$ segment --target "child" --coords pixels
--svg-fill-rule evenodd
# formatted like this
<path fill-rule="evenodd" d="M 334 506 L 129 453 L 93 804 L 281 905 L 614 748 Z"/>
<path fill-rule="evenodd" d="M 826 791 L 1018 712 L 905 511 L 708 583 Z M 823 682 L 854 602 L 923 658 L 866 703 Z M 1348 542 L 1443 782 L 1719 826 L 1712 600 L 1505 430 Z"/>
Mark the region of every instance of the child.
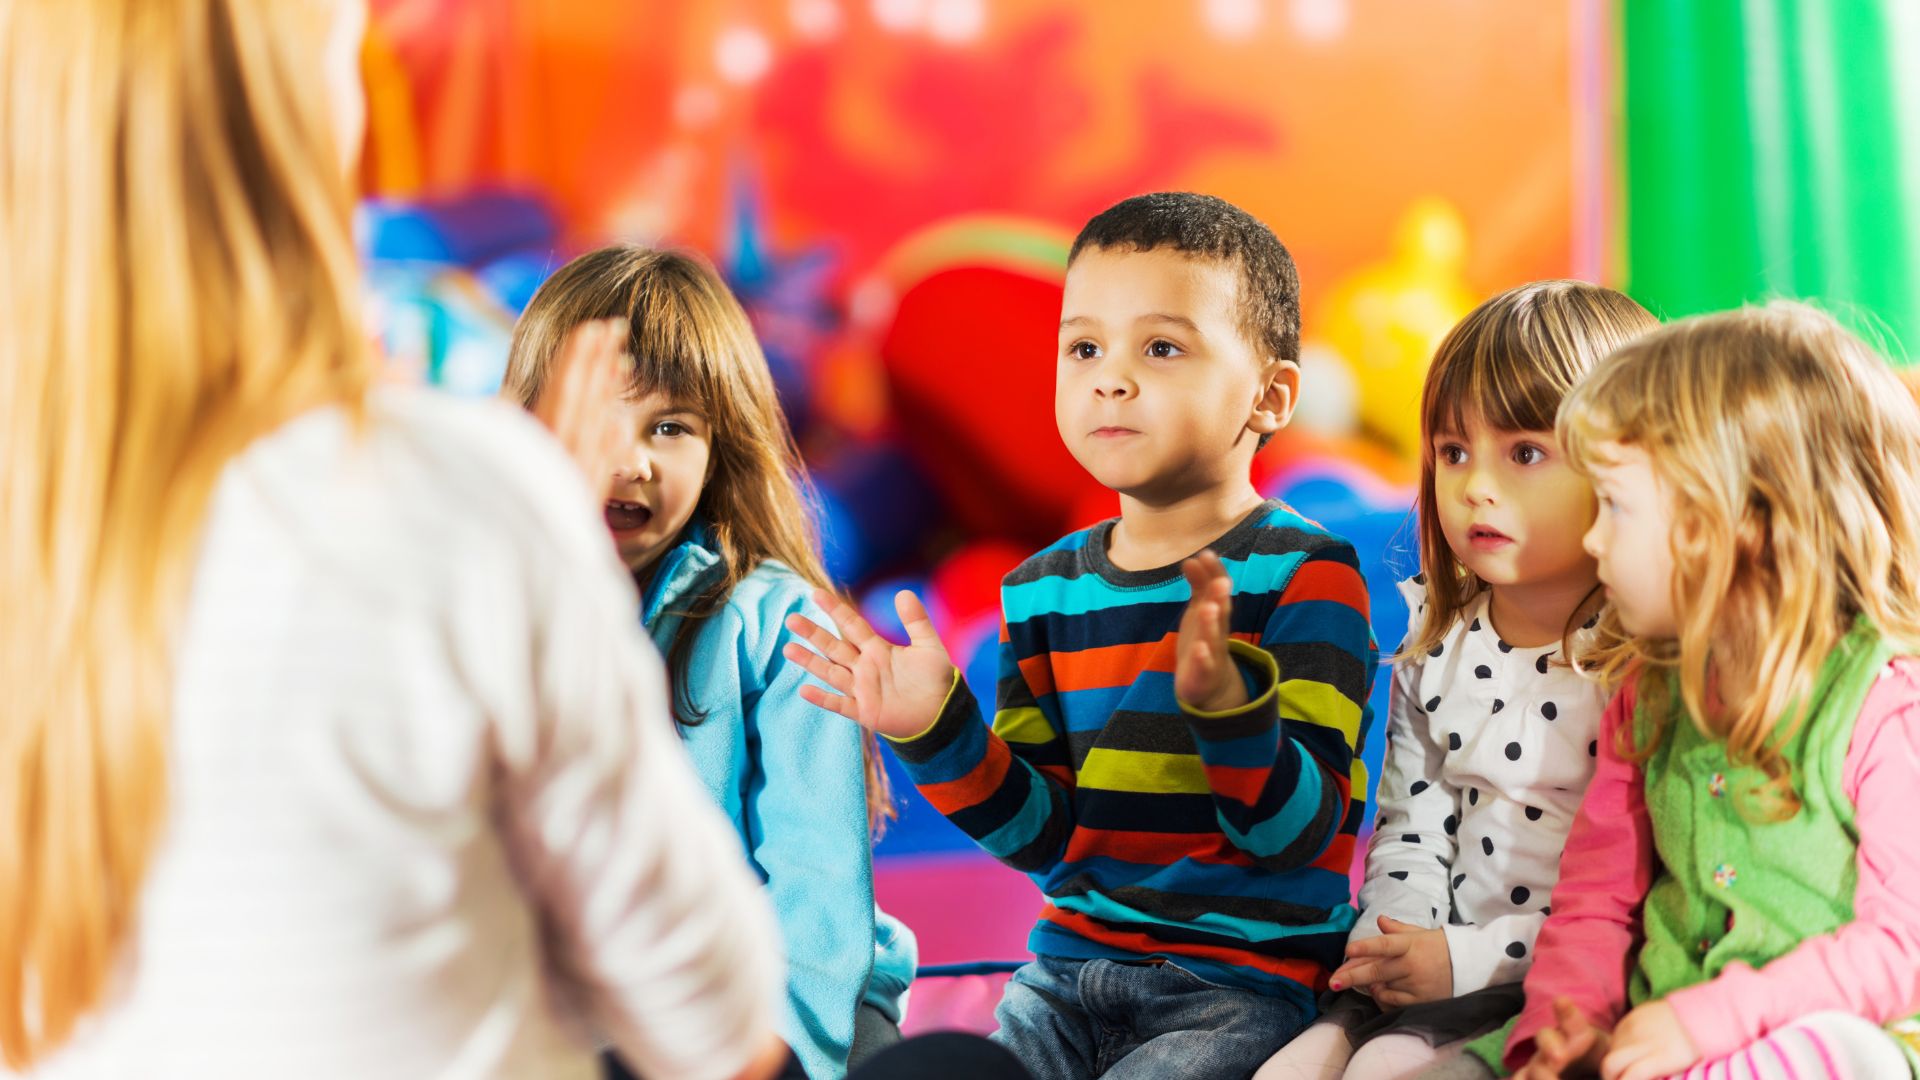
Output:
<path fill-rule="evenodd" d="M 1065 283 L 1056 382 L 1058 430 L 1080 464 L 1120 496 L 1121 516 L 1057 541 L 1005 578 L 996 721 L 989 732 L 916 597 L 896 597 L 912 645 L 888 645 L 846 604 L 821 596 L 846 640 L 802 618 L 790 621 L 818 651 L 787 649 L 838 693 L 803 687 L 802 695 L 889 737 L 924 795 L 995 857 L 1031 875 L 1048 898 L 1029 943 L 1037 958 L 1016 973 L 997 1012 L 997 1035 L 1040 1080 L 1105 1075 L 1243 1078 L 1313 1017 L 1314 994 L 1337 963 L 1352 919 L 1346 875 L 1363 810 L 1364 772 L 1355 751 L 1376 659 L 1356 556 L 1349 544 L 1254 491 L 1248 473 L 1258 443 L 1288 422 L 1298 387 L 1298 282 L 1290 256 L 1264 225 L 1222 200 L 1184 193 L 1129 198 L 1092 219 L 1073 244 Z"/>
<path fill-rule="evenodd" d="M 1412 613 L 1408 637 L 1396 658 L 1385 768 L 1357 922 L 1332 990 L 1354 989 L 1329 1003 L 1327 1018 L 1289 1045 L 1257 1074 L 1263 1080 L 1407 1076 L 1470 1038 L 1502 1026 L 1521 1006 L 1520 987 L 1557 873 L 1560 849 L 1593 765 L 1588 750 L 1606 698 L 1568 662 L 1589 648 L 1601 601 L 1594 561 L 1581 544 L 1596 511 L 1591 487 L 1567 463 L 1551 429 L 1563 396 L 1608 351 L 1657 324 L 1642 307 L 1618 292 L 1571 280 L 1524 285 L 1483 302 L 1441 342 L 1426 378 L 1422 402 L 1421 574 L 1400 586 Z"/>
<path fill-rule="evenodd" d="M 799 489 L 801 472 L 763 355 L 742 309 L 713 271 L 687 254 L 616 245 L 581 256 L 560 269 L 537 292 L 515 331 L 504 392 L 531 409 L 540 401 L 550 363 L 566 335 L 583 322 L 617 316 L 628 320 L 635 366 L 624 404 L 633 435 L 603 511 L 620 553 L 642 589 L 644 623 L 668 661 L 680 728 L 702 778 L 734 825 L 774 904 L 788 949 L 789 1009 L 782 1031 L 809 1078 L 835 1080 L 857 1059 L 897 1039 L 901 1004 L 917 963 L 912 932 L 877 911 L 873 898 L 871 838 L 887 809 L 887 795 L 870 737 L 819 717 L 795 693 L 806 673 L 778 656 L 787 614 L 816 613 L 807 592 L 826 585 Z"/>
<path fill-rule="evenodd" d="M 1630 642 L 1617 663 L 1628 684 L 1604 715 L 1595 776 L 1568 839 L 1561 880 L 1504 1062 L 1531 1078 L 1592 1073 L 1619 1080 L 1659 1077 L 1909 1077 L 1912 1045 L 1881 1026 L 1909 1016 L 1920 999 L 1920 727 L 1920 439 L 1920 413 L 1883 362 L 1830 318 L 1798 305 L 1779 305 L 1677 322 L 1617 352 L 1568 398 L 1558 428 L 1572 460 L 1593 479 L 1602 509 L 1586 541 Z"/>

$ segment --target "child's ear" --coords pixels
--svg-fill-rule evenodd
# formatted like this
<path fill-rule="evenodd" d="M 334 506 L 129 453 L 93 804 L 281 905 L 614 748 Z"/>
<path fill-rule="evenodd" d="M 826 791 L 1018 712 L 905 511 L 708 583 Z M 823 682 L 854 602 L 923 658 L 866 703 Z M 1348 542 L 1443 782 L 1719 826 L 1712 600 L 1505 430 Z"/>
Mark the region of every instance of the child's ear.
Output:
<path fill-rule="evenodd" d="M 1266 373 L 1260 395 L 1256 398 L 1248 424 L 1249 429 L 1261 436 L 1273 434 L 1286 426 L 1297 403 L 1299 392 L 1300 369 L 1297 363 L 1290 361 L 1280 361 L 1272 364 Z"/>

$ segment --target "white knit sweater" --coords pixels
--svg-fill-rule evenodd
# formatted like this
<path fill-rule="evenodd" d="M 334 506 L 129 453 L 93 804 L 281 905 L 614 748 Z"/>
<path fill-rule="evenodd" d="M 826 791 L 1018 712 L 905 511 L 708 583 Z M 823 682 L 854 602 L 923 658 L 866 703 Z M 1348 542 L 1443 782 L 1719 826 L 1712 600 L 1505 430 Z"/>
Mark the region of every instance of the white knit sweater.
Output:
<path fill-rule="evenodd" d="M 360 433 L 335 409 L 311 413 L 255 444 L 228 466 L 215 492 L 178 652 L 168 761 L 171 804 L 115 992 L 79 1034 L 31 1075 L 58 1078 L 596 1077 L 591 1030 L 653 1078 L 727 1076 L 742 1068 L 775 1018 L 783 978 L 772 920 L 733 834 L 691 772 L 666 707 L 660 661 L 641 637 L 635 596 L 576 473 L 536 425 L 503 406 L 463 404 L 419 393 L 380 392 Z"/>

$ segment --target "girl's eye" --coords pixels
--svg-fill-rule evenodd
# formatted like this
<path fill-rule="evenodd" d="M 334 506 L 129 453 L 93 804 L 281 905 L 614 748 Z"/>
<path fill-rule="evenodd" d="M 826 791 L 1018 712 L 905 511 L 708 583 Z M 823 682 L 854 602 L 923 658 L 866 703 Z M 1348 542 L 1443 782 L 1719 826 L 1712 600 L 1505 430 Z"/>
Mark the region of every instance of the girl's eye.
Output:
<path fill-rule="evenodd" d="M 1099 351 L 1098 346 L 1091 342 L 1082 340 L 1075 342 L 1068 346 L 1067 352 L 1070 357 L 1083 360 L 1097 358 Z"/>
<path fill-rule="evenodd" d="M 1148 355 L 1155 358 L 1171 358 L 1182 354 L 1180 348 L 1173 343 L 1162 339 L 1154 339 L 1147 347 Z"/>
<path fill-rule="evenodd" d="M 1520 465 L 1532 465 L 1537 464 L 1545 460 L 1547 453 L 1541 448 L 1528 442 L 1515 447 L 1512 453 L 1513 460 Z"/>
<path fill-rule="evenodd" d="M 684 424 L 677 421 L 668 420 L 657 423 L 654 428 L 654 433 L 662 437 L 675 438 L 692 433 L 690 429 Z"/>
<path fill-rule="evenodd" d="M 1446 465 L 1459 465 L 1465 462 L 1467 454 L 1464 448 L 1456 444 L 1448 444 L 1441 447 L 1436 456 Z"/>

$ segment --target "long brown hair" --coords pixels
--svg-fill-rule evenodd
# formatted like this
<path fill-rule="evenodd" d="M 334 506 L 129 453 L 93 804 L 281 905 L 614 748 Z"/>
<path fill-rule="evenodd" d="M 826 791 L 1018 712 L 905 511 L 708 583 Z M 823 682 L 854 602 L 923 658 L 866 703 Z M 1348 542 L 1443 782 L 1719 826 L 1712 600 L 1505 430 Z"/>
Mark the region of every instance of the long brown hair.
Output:
<path fill-rule="evenodd" d="M 1861 617 L 1906 649 L 1920 648 L 1920 409 L 1881 357 L 1830 317 L 1804 305 L 1784 303 L 1678 321 L 1619 350 L 1568 397 L 1558 434 L 1576 468 L 1605 464 L 1596 447 L 1606 442 L 1643 448 L 1672 500 L 1673 605 L 1679 619 L 1678 640 L 1631 639 L 1612 663 L 1614 680 L 1636 671 L 1648 730 L 1623 742 L 1637 758 L 1653 753 L 1671 720 L 1669 703 L 1676 696 L 1699 731 L 1727 744 L 1730 758 L 1763 769 L 1787 808 L 1794 806 L 1789 768 L 1777 748 L 1805 719 L 1811 689 L 1824 662 Z"/>
<path fill-rule="evenodd" d="M 0 619 L 0 682 L 9 700 L 0 745 L 0 1048 L 7 1069 L 25 1070 L 69 1039 L 78 1020 L 98 1006 L 133 925 L 141 889 L 165 818 L 174 649 L 211 493 L 226 463 L 257 436 L 311 407 L 339 403 L 358 418 L 372 374 L 357 308 L 359 285 L 349 234 L 350 197 L 319 48 L 331 22 L 329 4 L 227 0 L 11 0 L 0 6 L 0 357 Z"/>
<path fill-rule="evenodd" d="M 1554 430 L 1556 416 L 1568 392 L 1608 352 L 1659 324 L 1639 303 L 1614 290 L 1576 280 L 1544 280 L 1512 288 L 1483 302 L 1459 322 L 1439 344 L 1425 380 L 1421 405 L 1421 474 L 1418 500 L 1421 561 L 1427 609 L 1419 630 L 1409 636 L 1396 658 L 1420 656 L 1442 640 L 1486 586 L 1456 557 L 1445 536 L 1436 501 L 1436 434 L 1463 431 L 1470 418 L 1504 432 Z M 1622 636 L 1610 611 L 1602 608 L 1586 653 L 1574 657 L 1572 635 L 1580 615 L 1591 610 L 1596 593 L 1578 606 L 1563 636 L 1563 656 L 1584 666 L 1600 663 Z"/>
<path fill-rule="evenodd" d="M 701 621 L 723 607 L 736 586 L 766 560 L 777 560 L 814 587 L 833 588 L 819 556 L 811 514 L 806 509 L 809 480 L 782 410 L 763 351 L 742 308 L 714 269 L 692 253 L 616 244 L 580 256 L 559 269 L 537 291 L 515 329 L 502 393 L 530 409 L 539 399 L 560 346 L 574 327 L 591 320 L 624 316 L 629 321 L 634 370 L 629 392 L 636 397 L 657 391 L 705 416 L 712 430 L 710 471 L 693 518 L 707 526 L 724 568 L 688 605 L 666 656 L 675 683 L 675 713 L 680 724 L 697 724 L 703 717 L 688 676 L 691 646 Z M 863 742 L 869 822 L 876 834 L 892 814 L 890 790 L 870 733 Z"/>

